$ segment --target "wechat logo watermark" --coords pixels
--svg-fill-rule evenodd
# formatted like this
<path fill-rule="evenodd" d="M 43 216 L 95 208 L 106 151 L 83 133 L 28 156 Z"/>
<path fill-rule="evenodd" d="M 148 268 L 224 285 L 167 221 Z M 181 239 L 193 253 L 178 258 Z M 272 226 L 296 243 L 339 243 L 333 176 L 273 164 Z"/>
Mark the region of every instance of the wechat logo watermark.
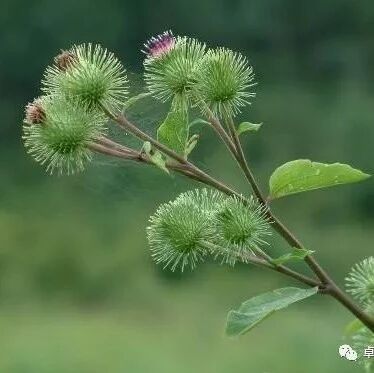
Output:
<path fill-rule="evenodd" d="M 347 345 L 343 345 L 339 347 L 339 355 L 343 358 L 345 358 L 350 361 L 356 361 L 358 357 L 358 355 L 357 353 L 351 346 Z"/>

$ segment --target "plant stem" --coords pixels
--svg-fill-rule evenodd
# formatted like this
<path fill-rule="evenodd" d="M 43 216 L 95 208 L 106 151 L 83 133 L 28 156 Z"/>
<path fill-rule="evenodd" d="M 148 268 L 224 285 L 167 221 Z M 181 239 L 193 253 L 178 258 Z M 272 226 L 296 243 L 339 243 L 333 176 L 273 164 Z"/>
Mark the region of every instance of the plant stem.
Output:
<path fill-rule="evenodd" d="M 228 125 L 231 135 L 232 135 L 236 150 L 236 155 L 237 153 L 236 159 L 240 166 L 248 182 L 252 188 L 255 195 L 261 204 L 267 206 L 266 200 L 260 189 L 250 168 L 248 164 L 236 130 L 232 117 L 227 118 Z"/>
<path fill-rule="evenodd" d="M 209 114 L 208 121 L 219 136 L 225 145 L 226 145 L 230 152 L 234 157 L 236 160 L 238 155 L 237 152 L 235 145 L 232 140 L 227 134 L 218 119 L 214 117 L 213 113 L 209 112 Z"/>
<path fill-rule="evenodd" d="M 237 160 L 247 180 L 252 188 L 255 195 L 262 205 L 266 206 L 266 213 L 276 231 L 289 243 L 291 247 L 297 247 L 295 248 L 305 249 L 304 245 L 291 233 L 288 229 L 272 212 L 268 206 L 266 199 L 262 193 L 256 180 L 248 164 L 238 135 L 236 131 L 232 117 L 228 116 L 227 119 L 228 125 L 236 148 Z M 334 282 L 311 255 L 307 255 L 304 260 L 312 270 L 324 284 L 331 284 Z"/>
<path fill-rule="evenodd" d="M 132 134 L 136 137 L 144 141 L 148 141 L 157 149 L 168 156 L 186 167 L 186 171 L 193 173 L 197 180 L 214 187 L 219 190 L 229 195 L 236 195 L 239 199 L 243 197 L 238 193 L 229 187 L 217 180 L 212 177 L 190 162 L 185 158 L 172 150 L 163 144 L 159 142 L 141 130 L 127 119 L 124 115 L 120 114 L 116 116 L 109 112 L 110 111 L 105 110 L 108 116 L 113 120 L 121 127 L 126 131 Z"/>
<path fill-rule="evenodd" d="M 107 139 L 103 142 L 101 138 L 99 143 L 92 142 L 86 145 L 88 148 L 97 153 L 114 157 L 153 165 L 153 164 L 147 155 L 135 150 L 131 149 L 131 152 L 121 149 L 122 145 L 116 143 L 111 140 Z M 175 171 L 197 181 L 213 187 L 228 195 L 234 195 L 241 198 L 243 197 L 233 190 L 217 180 L 209 176 L 208 178 L 204 177 L 205 173 L 200 170 L 199 174 L 196 173 L 197 167 L 195 166 L 191 168 L 190 163 L 186 164 L 182 164 L 173 162 L 166 162 L 166 167 L 171 170 Z"/>
<path fill-rule="evenodd" d="M 215 179 L 203 171 L 180 155 L 142 131 L 132 123 L 122 114 L 114 115 L 104 108 L 103 109 L 107 115 L 126 131 L 132 134 L 136 137 L 144 141 L 148 141 L 157 149 L 179 163 L 179 165 L 169 165 L 169 167 L 185 175 L 198 181 L 211 186 L 227 194 L 243 199 L 241 195 L 223 183 Z M 225 140 L 226 145 L 239 164 L 260 203 L 266 207 L 266 213 L 269 219 L 273 224 L 274 229 L 293 247 L 305 249 L 305 247 L 272 212 L 268 206 L 266 199 L 263 195 L 245 157 L 239 138 L 236 131 L 231 117 L 228 123 L 235 147 L 236 151 L 234 152 L 229 142 Z M 314 258 L 310 254 L 303 259 L 320 280 L 322 284 L 319 284 L 320 290 L 325 293 L 329 294 L 335 298 L 368 327 L 372 331 L 374 331 L 374 319 L 355 304 L 336 284 Z M 139 158 L 117 149 L 111 149 L 116 156 L 123 155 L 122 158 L 144 161 Z M 296 278 L 290 272 L 286 273 L 281 268 L 282 273 L 288 274 L 291 277 Z M 108 153 L 108 148 L 104 150 Z M 214 119 L 219 123 L 218 119 Z"/>
<path fill-rule="evenodd" d="M 272 265 L 268 260 L 259 258 L 255 255 L 251 254 L 242 254 L 239 256 L 244 263 L 249 263 L 269 269 L 276 272 L 281 273 L 287 276 L 297 280 L 309 286 L 314 287 L 318 287 L 322 284 L 316 280 L 291 269 L 289 267 L 282 265 Z M 217 245 L 216 245 L 206 241 L 202 243 L 207 249 L 213 252 L 225 253 L 229 251 Z"/>
<path fill-rule="evenodd" d="M 231 117 L 229 117 L 228 122 L 238 156 L 237 160 L 254 192 L 260 203 L 267 207 L 266 212 L 276 231 L 289 243 L 291 247 L 295 247 L 301 249 L 305 249 L 304 245 L 289 230 L 272 212 L 268 206 L 266 199 L 262 193 L 245 157 L 243 149 L 236 131 L 234 123 Z M 312 255 L 307 255 L 304 259 L 307 264 L 321 281 L 324 287 L 324 291 L 334 297 L 358 318 L 372 331 L 374 331 L 374 319 L 366 313 L 351 300 L 337 285 Z"/>
<path fill-rule="evenodd" d="M 321 283 L 316 280 L 293 270 L 288 267 L 284 266 L 285 265 L 274 266 L 270 264 L 265 260 L 259 258 L 255 256 L 252 256 L 247 259 L 251 262 L 251 263 L 262 266 L 285 275 L 293 278 L 303 283 L 312 287 L 320 287 Z"/>
<path fill-rule="evenodd" d="M 146 155 L 131 149 L 126 148 L 121 145 L 111 140 L 104 138 L 106 139 L 100 139 L 101 144 L 93 143 L 88 144 L 88 147 L 92 150 L 98 153 L 115 157 L 127 160 L 131 160 L 144 163 L 151 164 L 150 160 L 148 160 Z M 253 264 L 262 266 L 277 272 L 284 274 L 310 286 L 320 286 L 321 284 L 317 281 L 304 275 L 292 270 L 286 266 L 280 265 L 277 266 L 270 264 L 268 260 L 262 259 L 252 255 L 245 258 L 245 260 Z M 197 176 L 182 165 L 180 165 L 173 163 L 167 162 L 166 167 L 182 174 L 190 178 L 212 186 L 218 190 L 221 184 L 215 182 L 210 184 L 208 181 L 203 178 Z M 233 195 L 231 191 L 225 194 Z M 122 150 L 126 149 L 126 151 Z"/>

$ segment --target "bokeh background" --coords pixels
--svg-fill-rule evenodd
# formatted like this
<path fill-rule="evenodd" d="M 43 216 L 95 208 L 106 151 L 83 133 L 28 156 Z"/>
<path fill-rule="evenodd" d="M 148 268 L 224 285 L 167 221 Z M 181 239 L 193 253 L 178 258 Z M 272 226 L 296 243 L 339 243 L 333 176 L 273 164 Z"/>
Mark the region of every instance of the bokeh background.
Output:
<path fill-rule="evenodd" d="M 234 269 L 212 263 L 205 264 L 192 273 L 174 274 L 160 270 L 150 259 L 145 234 L 148 217 L 160 204 L 173 198 L 180 192 L 197 187 L 196 183 L 177 177 L 168 177 L 155 169 L 99 158 L 82 174 L 71 177 L 49 176 L 25 154 L 21 139 L 21 126 L 24 105 L 39 94 L 39 83 L 45 68 L 60 49 L 81 42 L 99 42 L 120 56 L 130 73 L 135 92 L 139 92 L 142 68 L 141 44 L 150 36 L 168 29 L 204 40 L 211 46 L 225 46 L 241 51 L 248 56 L 256 71 L 258 96 L 251 107 L 241 116 L 243 120 L 265 123 L 260 133 L 245 137 L 244 146 L 264 189 L 272 169 L 289 160 L 303 158 L 326 162 L 342 161 L 373 174 L 374 106 L 374 7 L 372 0 L 318 0 L 314 1 L 278 0 L 103 1 L 67 1 L 2 0 L 0 7 L 0 287 L 0 371 L 10 373 L 49 373 L 190 372 L 219 373 L 223 372 L 300 373 L 333 372 L 348 373 L 361 371 L 357 365 L 340 359 L 337 350 L 342 341 L 342 329 L 353 317 L 333 300 L 317 296 L 276 315 L 242 338 L 232 340 L 225 337 L 223 331 L 227 311 L 252 295 L 294 283 L 278 275 L 243 266 Z M 374 179 L 364 183 L 292 197 L 274 203 L 274 207 L 341 284 L 352 264 L 373 253 L 374 225 Z M 201 140 L 192 157 L 198 164 L 244 192 L 250 193 L 239 172 L 209 129 L 200 127 Z M 166 109 L 150 100 L 136 108 L 132 115 L 147 131 L 154 131 Z M 288 247 L 275 236 L 273 253 L 283 252 Z"/>

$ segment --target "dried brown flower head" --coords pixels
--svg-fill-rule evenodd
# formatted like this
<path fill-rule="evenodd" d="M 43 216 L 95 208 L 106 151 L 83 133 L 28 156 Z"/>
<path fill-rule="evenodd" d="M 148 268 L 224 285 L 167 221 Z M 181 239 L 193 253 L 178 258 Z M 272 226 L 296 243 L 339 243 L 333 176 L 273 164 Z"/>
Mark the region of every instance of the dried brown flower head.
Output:
<path fill-rule="evenodd" d="M 54 61 L 58 68 L 62 71 L 66 71 L 66 69 L 70 66 L 76 61 L 76 57 L 75 54 L 70 51 L 62 50 L 61 49 L 61 53 L 54 58 Z"/>
<path fill-rule="evenodd" d="M 39 97 L 32 102 L 27 104 L 27 105 L 25 109 L 25 121 L 29 124 L 41 124 L 45 119 L 45 112 L 42 105 L 42 101 Z"/>

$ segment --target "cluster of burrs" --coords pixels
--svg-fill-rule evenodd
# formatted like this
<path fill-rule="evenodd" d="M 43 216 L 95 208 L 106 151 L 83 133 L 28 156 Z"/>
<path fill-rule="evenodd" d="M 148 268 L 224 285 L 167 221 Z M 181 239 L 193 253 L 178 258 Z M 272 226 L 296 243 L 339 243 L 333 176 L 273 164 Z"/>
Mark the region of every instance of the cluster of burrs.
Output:
<path fill-rule="evenodd" d="M 263 254 L 261 247 L 266 245 L 266 238 L 270 233 L 270 226 L 263 207 L 259 205 L 255 199 L 250 199 L 244 204 L 239 198 L 226 196 L 220 192 L 203 189 L 180 194 L 175 200 L 161 205 L 156 212 L 150 219 L 150 225 L 148 229 L 148 238 L 153 256 L 156 262 L 172 269 L 189 267 L 193 269 L 197 263 L 208 257 L 233 265 L 238 261 L 246 263 L 254 256 Z"/>
<path fill-rule="evenodd" d="M 196 135 L 189 138 L 189 113 L 198 106 L 207 119 L 233 118 L 254 94 L 249 90 L 253 83 L 253 72 L 245 57 L 225 48 L 209 49 L 197 40 L 187 37 L 176 37 L 169 31 L 149 40 L 144 46 L 145 92 L 137 96 L 129 97 L 129 86 L 125 70 L 117 58 L 99 45 L 82 44 L 61 52 L 46 70 L 42 84 L 43 95 L 26 106 L 23 137 L 28 152 L 49 171 L 68 174 L 82 170 L 95 152 L 155 164 L 166 171 L 175 170 L 196 179 L 202 172 L 192 173 L 190 164 L 186 164 L 187 156 L 197 141 Z M 151 218 L 148 236 L 153 256 L 156 262 L 172 269 L 189 267 L 194 268 L 197 263 L 209 255 L 231 264 L 239 260 L 245 262 L 261 251 L 260 247 L 269 233 L 269 226 L 264 209 L 252 198 L 243 200 L 239 196 L 229 197 L 220 192 L 204 190 L 181 194 L 175 201 L 162 205 Z M 146 96 L 151 96 L 164 102 L 171 100 L 171 108 L 165 121 L 158 129 L 157 133 L 160 146 L 156 148 L 147 140 L 149 136 L 130 123 L 122 113 L 134 102 Z M 138 150 L 119 144 L 107 137 L 107 131 L 110 121 L 119 124 L 142 141 L 142 147 Z"/>
<path fill-rule="evenodd" d="M 348 292 L 349 292 L 357 299 L 369 315 L 374 315 L 374 257 L 369 257 L 354 266 L 346 279 L 346 287 Z M 359 361 L 364 365 L 367 372 L 371 372 L 374 367 L 374 363 L 372 358 L 365 357 L 365 350 L 374 347 L 374 333 L 372 332 L 357 320 L 350 325 L 349 331 L 352 335 L 352 345 L 357 352 L 358 350 Z"/>
<path fill-rule="evenodd" d="M 28 152 L 39 162 L 45 165 L 48 171 L 69 174 L 83 169 L 85 165 L 92 157 L 92 143 L 97 142 L 105 136 L 109 116 L 114 116 L 121 112 L 135 97 L 129 98 L 129 85 L 125 70 L 115 55 L 98 45 L 82 44 L 61 52 L 46 70 L 42 84 L 43 95 L 26 106 L 23 139 Z M 233 116 L 245 105 L 254 94 L 249 89 L 253 84 L 253 72 L 245 57 L 224 48 L 208 49 L 206 45 L 192 38 L 175 36 L 169 31 L 150 39 L 144 46 L 146 57 L 144 63 L 145 70 L 144 77 L 146 93 L 142 96 L 150 95 L 164 102 L 168 100 L 172 100 L 172 112 L 183 112 L 183 118 L 187 118 L 186 113 L 194 105 L 202 108 L 204 115 L 213 113 L 217 116 L 228 115 Z M 187 149 L 189 139 L 186 138 L 181 146 Z"/>
<path fill-rule="evenodd" d="M 261 126 L 248 122 L 235 124 L 235 117 L 253 99 L 254 73 L 246 57 L 227 48 L 209 48 L 195 38 L 174 36 L 170 30 L 144 43 L 144 92 L 131 96 L 126 71 L 116 56 L 99 45 L 86 44 L 78 45 L 60 53 L 47 68 L 42 81 L 42 95 L 27 105 L 23 128 L 23 141 L 28 152 L 51 173 L 69 174 L 83 170 L 95 153 L 157 166 L 167 173 L 176 172 L 216 189 L 215 191 L 205 189 L 184 193 L 171 202 L 161 205 L 150 219 L 148 238 L 153 258 L 158 263 L 173 270 L 194 267 L 208 257 L 233 265 L 238 261 L 258 265 L 285 274 L 311 287 L 314 295 L 318 290 L 328 292 L 354 313 L 363 323 L 355 321 L 353 343 L 357 352 L 374 344 L 371 316 L 374 312 L 374 257 L 367 259 L 353 268 L 347 280 L 348 290 L 356 297 L 367 312 L 361 310 L 345 296 L 303 246 L 272 213 L 248 165 L 238 136 L 245 131 L 255 131 Z M 188 158 L 198 141 L 198 135 L 189 133 L 196 123 L 211 126 L 239 165 L 257 198 L 243 196 L 195 165 Z M 155 126 L 157 137 L 147 133 L 128 119 L 129 107 L 149 96 L 170 105 L 166 118 Z M 264 250 L 271 222 L 295 250 L 274 260 Z M 117 125 L 141 141 L 138 150 L 110 139 L 107 129 L 111 125 Z M 282 264 L 292 259 L 305 260 L 320 280 L 308 277 Z M 284 171 L 301 160 L 279 167 L 269 180 L 272 185 L 284 177 Z M 243 315 L 253 321 L 259 315 L 241 314 L 235 326 L 242 330 Z M 368 371 L 373 368 L 372 360 L 365 359 L 364 363 Z M 283 307 L 283 303 L 273 304 L 275 310 Z M 306 163 L 302 161 L 304 173 L 308 171 Z M 270 295 L 278 297 L 280 292 Z"/>
<path fill-rule="evenodd" d="M 91 160 L 93 154 L 88 145 L 105 135 L 108 119 L 104 112 L 104 108 L 115 111 L 119 110 L 128 96 L 128 84 L 124 68 L 115 56 L 111 53 L 97 45 L 83 44 L 72 48 L 68 51 L 63 51 L 54 59 L 54 63 L 47 68 L 42 83 L 42 90 L 44 94 L 27 105 L 23 129 L 23 137 L 25 145 L 28 151 L 37 161 L 46 166 L 48 171 L 53 172 L 70 174 L 83 169 L 87 161 Z"/>

